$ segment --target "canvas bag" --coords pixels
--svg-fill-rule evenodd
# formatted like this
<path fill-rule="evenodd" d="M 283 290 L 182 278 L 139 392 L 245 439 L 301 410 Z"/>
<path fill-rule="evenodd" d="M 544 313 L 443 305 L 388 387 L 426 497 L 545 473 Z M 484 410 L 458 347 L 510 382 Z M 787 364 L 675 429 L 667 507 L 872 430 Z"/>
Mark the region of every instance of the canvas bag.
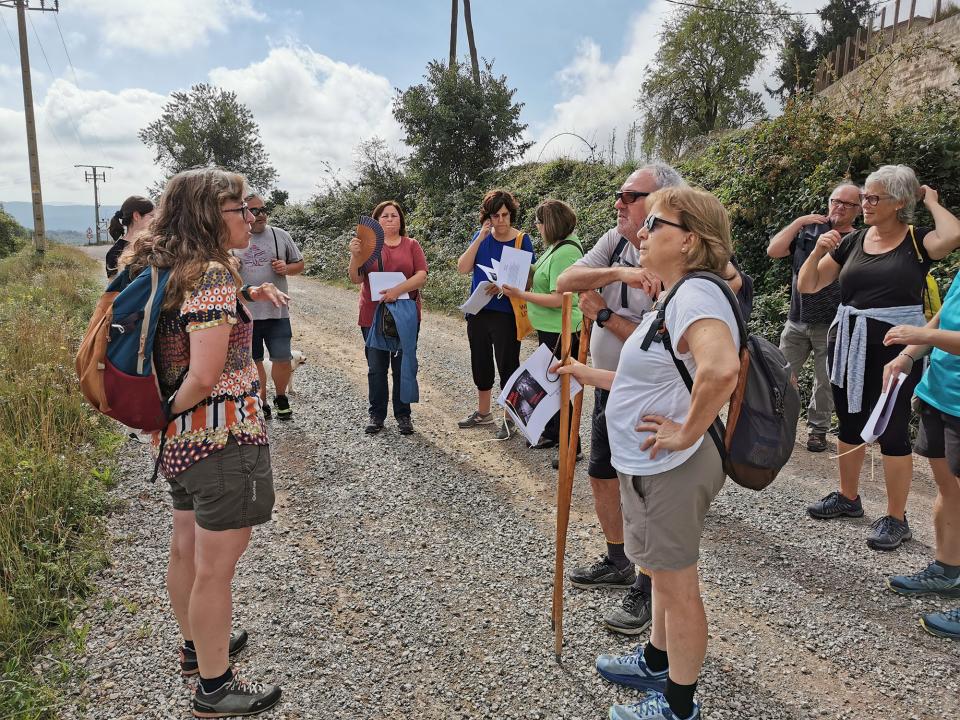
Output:
<path fill-rule="evenodd" d="M 725 281 L 710 272 L 693 272 L 681 278 L 659 304 L 656 317 L 641 346 L 645 351 L 653 341 L 663 341 L 688 389 L 692 391 L 693 381 L 685 364 L 676 357 L 664 324 L 665 310 L 673 296 L 684 282 L 693 278 L 706 279 L 720 287 L 734 311 L 740 335 L 740 369 L 736 387 L 731 397 L 726 426 L 718 417 L 708 431 L 722 457 L 725 472 L 734 482 L 748 489 L 761 490 L 769 485 L 789 459 L 795 445 L 796 431 L 800 410 L 800 399 L 795 376 L 779 348 L 763 338 L 749 333 L 743 320 L 739 302 Z"/>
<path fill-rule="evenodd" d="M 933 318 L 941 308 L 942 303 L 938 285 L 932 274 L 928 273 L 925 279 L 925 287 L 922 294 L 924 315 L 928 321 Z M 923 258 L 916 239 L 913 225 L 909 225 L 909 230 L 915 251 L 919 262 L 923 263 Z"/>
<path fill-rule="evenodd" d="M 509 298 L 514 313 L 517 332 L 516 339 L 520 341 L 534 330 L 528 318 L 526 301 L 515 298 Z M 522 240 L 524 236 L 524 232 L 519 232 L 515 240 L 515 249 L 522 249 Z"/>

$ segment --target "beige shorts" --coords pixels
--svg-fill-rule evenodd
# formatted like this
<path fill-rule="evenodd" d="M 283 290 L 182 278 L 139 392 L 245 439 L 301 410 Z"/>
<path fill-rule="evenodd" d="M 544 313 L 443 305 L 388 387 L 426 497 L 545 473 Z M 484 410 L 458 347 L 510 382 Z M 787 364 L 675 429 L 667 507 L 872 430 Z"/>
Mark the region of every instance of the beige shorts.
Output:
<path fill-rule="evenodd" d="M 196 524 L 206 530 L 217 531 L 244 528 L 268 522 L 271 518 L 275 498 L 269 445 L 240 445 L 231 434 L 226 446 L 221 450 L 200 460 L 169 481 L 174 509 L 194 512 Z"/>
<path fill-rule="evenodd" d="M 625 554 L 636 564 L 652 570 L 681 570 L 697 563 L 699 556 L 700 542 L 706 514 L 712 501 L 722 488 L 725 477 L 719 453 L 710 435 L 704 437 L 696 452 L 683 464 L 666 472 L 644 476 L 625 475 L 618 472 L 621 502 L 624 520 Z"/>

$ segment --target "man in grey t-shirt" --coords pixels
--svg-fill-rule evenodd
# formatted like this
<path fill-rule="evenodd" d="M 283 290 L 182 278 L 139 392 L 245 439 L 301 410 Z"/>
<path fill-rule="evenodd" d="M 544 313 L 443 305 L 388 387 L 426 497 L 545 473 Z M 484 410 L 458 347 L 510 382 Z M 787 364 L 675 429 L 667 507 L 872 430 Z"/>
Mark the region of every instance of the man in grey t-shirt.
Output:
<path fill-rule="evenodd" d="M 256 285 L 271 281 L 281 292 L 288 293 L 287 277 L 301 273 L 304 268 L 303 256 L 287 231 L 267 225 L 268 213 L 260 196 L 252 195 L 245 200 L 255 219 L 251 226 L 251 240 L 247 249 L 238 254 L 241 264 L 241 276 L 245 284 Z M 292 336 L 288 306 L 277 307 L 265 300 L 248 304 L 254 321 L 252 354 L 259 374 L 260 392 L 265 417 L 271 417 L 272 412 L 267 400 L 267 378 L 263 362 L 265 345 L 269 353 L 272 365 L 271 374 L 275 389 L 275 401 L 278 419 L 289 419 L 293 415 L 286 394 L 292 370 L 291 340 Z"/>

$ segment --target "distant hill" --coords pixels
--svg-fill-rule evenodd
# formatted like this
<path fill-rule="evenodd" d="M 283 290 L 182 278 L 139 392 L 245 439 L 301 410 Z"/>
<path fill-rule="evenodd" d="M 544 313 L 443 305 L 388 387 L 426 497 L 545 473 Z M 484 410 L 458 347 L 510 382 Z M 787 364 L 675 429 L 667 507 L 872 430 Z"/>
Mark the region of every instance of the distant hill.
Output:
<path fill-rule="evenodd" d="M 85 235 L 87 228 L 93 228 L 94 220 L 94 209 L 93 205 L 59 203 L 48 203 L 44 202 L 44 218 L 47 231 L 52 233 L 58 231 L 74 231 Z M 0 201 L 0 205 L 23 226 L 29 229 L 33 229 L 33 216 L 31 203 L 18 201 L 10 202 Z M 108 220 L 118 210 L 119 206 L 101 205 L 101 218 Z"/>

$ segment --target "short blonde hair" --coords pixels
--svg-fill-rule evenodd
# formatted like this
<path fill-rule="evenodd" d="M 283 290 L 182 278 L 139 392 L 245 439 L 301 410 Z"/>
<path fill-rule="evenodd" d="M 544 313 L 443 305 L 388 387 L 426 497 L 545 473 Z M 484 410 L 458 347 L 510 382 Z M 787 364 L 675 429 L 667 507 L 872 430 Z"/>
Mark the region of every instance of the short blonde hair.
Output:
<path fill-rule="evenodd" d="M 577 218 L 573 209 L 569 205 L 559 200 L 549 199 L 540 203 L 535 211 L 535 220 L 542 225 L 542 234 L 544 241 L 547 245 L 552 245 L 564 240 L 572 234 L 576 228 Z"/>
<path fill-rule="evenodd" d="M 686 256 L 688 271 L 707 271 L 723 275 L 732 255 L 731 226 L 727 211 L 717 198 L 706 190 L 684 186 L 676 186 L 660 189 L 647 198 L 647 208 L 661 207 L 672 211 L 677 214 L 683 226 L 697 237 L 697 241 Z"/>

